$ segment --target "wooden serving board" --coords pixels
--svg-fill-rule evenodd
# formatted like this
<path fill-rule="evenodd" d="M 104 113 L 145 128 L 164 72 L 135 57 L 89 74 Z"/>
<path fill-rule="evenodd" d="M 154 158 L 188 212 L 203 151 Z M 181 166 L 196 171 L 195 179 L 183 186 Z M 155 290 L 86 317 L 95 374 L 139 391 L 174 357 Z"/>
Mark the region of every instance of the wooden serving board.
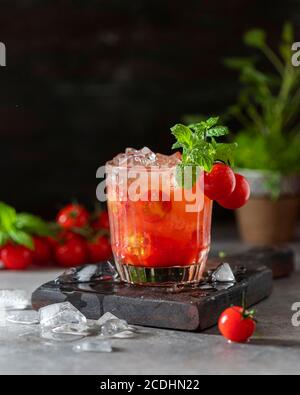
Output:
<path fill-rule="evenodd" d="M 237 283 L 229 289 L 217 290 L 205 290 L 198 288 L 188 288 L 181 290 L 147 287 L 136 287 L 110 281 L 104 281 L 96 283 L 59 285 L 54 282 L 47 283 L 35 291 L 32 296 L 32 304 L 36 310 L 44 306 L 54 303 L 69 301 L 89 319 L 99 319 L 105 312 L 110 312 L 134 325 L 189 331 L 201 331 L 214 326 L 223 310 L 232 305 L 241 305 L 243 295 L 246 291 L 248 307 L 256 304 L 269 296 L 272 292 L 273 278 L 272 270 L 265 263 L 271 262 L 275 254 L 278 260 L 278 250 L 270 249 L 258 252 L 253 251 L 242 255 L 226 258 L 233 268 L 242 265 L 248 269 L 242 274 L 238 274 Z M 213 270 L 219 263 L 215 261 L 211 261 L 208 268 Z"/>
<path fill-rule="evenodd" d="M 248 267 L 248 268 L 255 267 L 258 265 L 264 265 L 272 270 L 274 279 L 276 279 L 290 276 L 295 270 L 295 253 L 291 248 L 282 246 L 276 246 L 272 247 L 259 247 L 253 248 L 246 252 L 242 254 L 233 255 L 228 258 L 232 265 L 244 265 Z M 224 261 L 224 257 L 222 260 L 217 258 L 211 260 L 216 264 Z M 227 259 L 225 257 L 225 262 Z"/>

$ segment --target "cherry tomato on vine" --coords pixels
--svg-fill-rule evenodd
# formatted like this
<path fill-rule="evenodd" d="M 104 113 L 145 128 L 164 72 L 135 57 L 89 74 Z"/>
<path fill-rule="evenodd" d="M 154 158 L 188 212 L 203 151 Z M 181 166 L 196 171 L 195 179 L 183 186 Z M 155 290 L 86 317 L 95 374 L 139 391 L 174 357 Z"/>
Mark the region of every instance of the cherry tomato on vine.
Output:
<path fill-rule="evenodd" d="M 99 215 L 97 219 L 92 223 L 92 228 L 97 231 L 102 230 L 110 230 L 110 225 L 108 212 L 106 211 L 102 211 Z"/>
<path fill-rule="evenodd" d="M 80 228 L 84 227 L 88 224 L 89 220 L 89 214 L 88 212 L 83 206 L 75 204 L 70 204 L 61 210 L 58 214 L 57 219 L 57 223 L 62 227 L 65 229 Z"/>
<path fill-rule="evenodd" d="M 97 263 L 101 262 L 106 261 L 112 257 L 112 250 L 110 242 L 108 238 L 104 236 L 100 236 L 95 239 L 95 240 L 88 242 L 87 246 L 89 255 L 89 262 L 93 263 Z"/>
<path fill-rule="evenodd" d="M 253 335 L 256 329 L 256 323 L 254 319 L 254 311 L 248 311 L 241 307 L 234 306 L 224 311 L 219 320 L 219 329 L 222 335 L 228 340 L 232 342 L 241 343 L 246 343 Z"/>
<path fill-rule="evenodd" d="M 235 189 L 231 195 L 224 199 L 218 200 L 218 203 L 224 208 L 233 210 L 238 209 L 244 206 L 248 201 L 250 197 L 251 192 L 249 183 L 248 182 L 244 176 L 237 174 L 235 175 L 236 179 L 236 185 Z"/>
<path fill-rule="evenodd" d="M 64 242 L 72 240 L 75 240 L 84 241 L 84 237 L 81 235 L 77 233 L 70 231 L 63 231 L 58 235 L 58 239 L 61 243 Z"/>
<path fill-rule="evenodd" d="M 5 268 L 11 270 L 23 270 L 28 268 L 33 262 L 33 252 L 27 248 L 23 246 L 14 244 L 9 244 L 3 248 L 1 252 L 1 259 L 3 263 Z"/>
<path fill-rule="evenodd" d="M 55 251 L 56 248 L 60 245 L 62 245 L 66 243 L 67 241 L 72 240 L 77 240 L 84 241 L 84 238 L 80 235 L 69 230 L 66 230 L 61 232 L 55 237 L 47 237 L 46 239 L 52 250 Z"/>
<path fill-rule="evenodd" d="M 52 249 L 50 244 L 46 238 L 40 237 L 34 237 L 33 239 L 34 243 L 33 260 L 35 264 L 46 264 L 50 262 L 52 257 Z"/>
<path fill-rule="evenodd" d="M 58 264 L 64 267 L 73 267 L 80 266 L 88 262 L 88 258 L 87 247 L 85 241 L 78 238 L 72 238 L 74 239 L 67 240 L 62 244 L 58 243 L 58 244 L 55 250 L 55 257 Z"/>
<path fill-rule="evenodd" d="M 204 178 L 204 188 L 205 194 L 209 199 L 214 200 L 218 200 L 223 199 L 228 197 L 232 194 L 235 189 L 236 185 L 236 180 L 235 175 L 232 169 L 228 166 L 224 164 L 215 164 L 211 172 L 209 173 L 205 173 Z"/>

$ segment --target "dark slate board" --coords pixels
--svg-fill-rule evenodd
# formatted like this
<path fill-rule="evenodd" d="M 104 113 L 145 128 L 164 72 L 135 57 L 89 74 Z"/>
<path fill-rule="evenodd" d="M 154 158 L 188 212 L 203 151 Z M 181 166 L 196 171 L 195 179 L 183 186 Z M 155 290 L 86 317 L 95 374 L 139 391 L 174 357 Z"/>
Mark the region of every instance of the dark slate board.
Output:
<path fill-rule="evenodd" d="M 246 252 L 245 253 L 231 256 L 228 259 L 232 265 L 246 265 L 248 268 L 255 267 L 258 265 L 264 265 L 271 269 L 273 273 L 273 277 L 276 279 L 290 276 L 295 270 L 295 254 L 293 250 L 288 247 L 279 246 L 275 247 L 259 247 L 253 248 Z M 214 265 L 219 263 L 222 261 L 219 259 L 213 259 Z"/>
<path fill-rule="evenodd" d="M 241 305 L 243 293 L 247 292 L 247 303 L 248 307 L 256 304 L 269 296 L 272 291 L 273 278 L 272 271 L 261 263 L 259 259 L 255 262 L 252 255 L 246 273 L 239 275 L 237 284 L 230 289 L 217 291 L 205 291 L 198 288 L 188 288 L 180 291 L 172 289 L 143 287 L 137 287 L 105 281 L 95 284 L 83 284 L 57 285 L 54 281 L 44 285 L 34 292 L 32 296 L 32 304 L 36 310 L 44 306 L 54 303 L 69 301 L 76 307 L 89 319 L 99 319 L 105 312 L 110 312 L 134 325 L 190 331 L 201 331 L 214 326 L 223 310 L 232 305 Z M 231 262 L 231 258 L 226 259 L 232 266 L 241 265 L 241 261 L 235 257 Z M 210 262 L 209 268 L 215 267 L 216 263 Z M 247 261 L 245 257 L 242 265 L 247 267 Z M 269 251 L 266 255 L 271 255 Z"/>

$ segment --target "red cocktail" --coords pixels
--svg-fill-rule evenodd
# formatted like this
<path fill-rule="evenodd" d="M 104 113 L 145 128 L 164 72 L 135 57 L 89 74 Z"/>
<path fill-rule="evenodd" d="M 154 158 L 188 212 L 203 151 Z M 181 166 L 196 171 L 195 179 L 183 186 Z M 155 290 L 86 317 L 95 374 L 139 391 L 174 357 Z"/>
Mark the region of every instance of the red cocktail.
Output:
<path fill-rule="evenodd" d="M 123 281 L 135 284 L 161 285 L 198 282 L 202 279 L 205 268 L 210 247 L 211 223 L 213 202 L 204 195 L 201 184 L 202 176 L 198 177 L 198 181 L 191 189 L 184 189 L 177 179 L 177 166 L 181 161 L 181 154 L 176 154 L 169 157 L 161 155 L 155 155 L 149 150 L 145 149 L 140 151 L 128 150 L 126 154 L 120 155 L 107 165 L 108 206 L 110 218 L 113 250 L 117 267 Z"/>

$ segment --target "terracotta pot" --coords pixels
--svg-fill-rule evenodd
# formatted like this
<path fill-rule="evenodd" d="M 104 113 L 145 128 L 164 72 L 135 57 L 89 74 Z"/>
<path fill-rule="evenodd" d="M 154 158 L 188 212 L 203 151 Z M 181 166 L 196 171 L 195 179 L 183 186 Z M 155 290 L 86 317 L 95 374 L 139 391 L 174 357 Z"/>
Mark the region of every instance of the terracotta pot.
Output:
<path fill-rule="evenodd" d="M 239 172 L 246 176 L 250 183 L 252 192 L 250 201 L 246 206 L 237 211 L 237 215 L 238 223 L 242 239 L 247 243 L 255 245 L 272 245 L 279 244 L 291 241 L 294 237 L 299 216 L 300 202 L 300 177 L 296 176 L 292 177 L 282 177 L 278 179 L 279 183 L 279 198 L 275 199 L 270 191 L 269 183 L 274 182 L 274 174 L 265 172 L 243 170 Z"/>

